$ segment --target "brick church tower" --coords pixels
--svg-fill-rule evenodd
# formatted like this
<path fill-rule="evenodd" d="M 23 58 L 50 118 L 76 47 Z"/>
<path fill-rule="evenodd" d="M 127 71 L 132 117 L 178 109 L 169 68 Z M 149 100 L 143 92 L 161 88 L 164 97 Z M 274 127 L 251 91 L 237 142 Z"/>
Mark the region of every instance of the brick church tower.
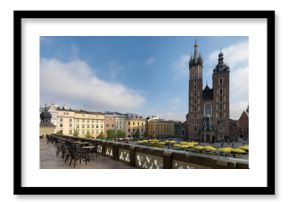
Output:
<path fill-rule="evenodd" d="M 194 50 L 194 55 L 190 57 L 189 66 L 189 107 L 187 117 L 186 115 L 187 135 L 189 140 L 195 140 L 199 141 L 212 142 L 221 140 L 228 136 L 229 136 L 229 68 L 223 61 L 223 54 L 221 51 L 218 56 L 218 62 L 213 70 L 212 81 L 213 88 L 211 89 L 207 84 L 203 90 L 203 60 L 199 51 L 199 47 L 195 41 Z"/>

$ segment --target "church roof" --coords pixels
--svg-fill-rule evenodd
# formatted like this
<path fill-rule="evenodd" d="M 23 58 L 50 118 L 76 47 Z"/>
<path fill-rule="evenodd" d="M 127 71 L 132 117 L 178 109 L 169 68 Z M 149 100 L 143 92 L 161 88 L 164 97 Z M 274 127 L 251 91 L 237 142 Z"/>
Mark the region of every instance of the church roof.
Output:
<path fill-rule="evenodd" d="M 204 90 L 203 89 L 202 96 L 203 100 L 212 100 L 213 98 L 213 89 L 210 89 L 207 84 Z"/>

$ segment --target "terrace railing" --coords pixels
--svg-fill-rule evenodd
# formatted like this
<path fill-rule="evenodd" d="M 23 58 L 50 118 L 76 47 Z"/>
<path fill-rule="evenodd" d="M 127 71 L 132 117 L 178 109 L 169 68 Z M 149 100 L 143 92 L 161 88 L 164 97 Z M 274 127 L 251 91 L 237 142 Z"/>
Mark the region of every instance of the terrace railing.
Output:
<path fill-rule="evenodd" d="M 223 157 L 216 155 L 203 154 L 199 153 L 194 153 L 169 149 L 156 148 L 152 147 L 137 145 L 130 144 L 119 142 L 108 141 L 97 139 L 82 138 L 70 136 L 60 135 L 53 134 L 55 135 L 47 135 L 48 142 L 53 142 L 60 138 L 63 138 L 76 140 L 89 142 L 97 147 L 97 152 L 114 160 L 120 161 L 129 165 L 133 167 L 139 168 L 150 169 L 175 169 L 184 168 L 197 169 L 201 168 L 206 169 L 249 169 L 248 160 L 229 158 Z"/>

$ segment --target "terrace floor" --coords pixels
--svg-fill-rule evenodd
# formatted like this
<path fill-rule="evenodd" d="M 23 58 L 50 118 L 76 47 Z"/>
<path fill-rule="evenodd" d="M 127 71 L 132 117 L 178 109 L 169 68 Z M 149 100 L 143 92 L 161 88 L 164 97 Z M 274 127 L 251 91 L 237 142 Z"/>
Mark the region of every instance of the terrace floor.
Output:
<path fill-rule="evenodd" d="M 57 157 L 56 154 L 56 145 L 49 143 L 48 145 L 45 138 L 41 138 L 40 141 L 40 168 L 43 169 L 74 169 L 73 164 L 70 167 L 68 162 L 65 163 L 63 158 L 61 156 Z M 130 169 L 134 168 L 124 163 L 117 161 L 114 160 L 109 157 L 104 157 L 106 156 L 98 155 L 100 156 L 96 159 L 92 160 L 89 163 L 88 161 L 86 166 L 84 162 L 80 163 L 78 160 L 76 163 L 75 169 Z"/>

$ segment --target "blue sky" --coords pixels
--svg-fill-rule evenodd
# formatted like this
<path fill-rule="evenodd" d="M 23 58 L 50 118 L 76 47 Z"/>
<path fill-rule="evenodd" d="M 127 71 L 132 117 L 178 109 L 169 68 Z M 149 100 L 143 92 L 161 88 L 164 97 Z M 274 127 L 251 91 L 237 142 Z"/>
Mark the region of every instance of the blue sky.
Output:
<path fill-rule="evenodd" d="M 248 37 L 209 37 L 179 36 L 175 37 L 153 36 L 125 36 L 85 37 L 67 36 L 63 37 L 53 36 L 40 37 L 40 98 L 41 106 L 51 103 L 89 110 L 105 111 L 134 112 L 145 116 L 156 115 L 166 119 L 179 120 L 185 120 L 185 116 L 188 110 L 188 61 L 193 52 L 194 41 L 197 40 L 200 47 L 200 52 L 204 60 L 203 74 L 204 87 L 207 81 L 211 88 L 212 71 L 217 62 L 217 57 L 220 47 L 223 51 L 225 62 L 230 66 L 231 72 L 231 114 L 232 118 L 236 118 L 248 104 Z"/>

